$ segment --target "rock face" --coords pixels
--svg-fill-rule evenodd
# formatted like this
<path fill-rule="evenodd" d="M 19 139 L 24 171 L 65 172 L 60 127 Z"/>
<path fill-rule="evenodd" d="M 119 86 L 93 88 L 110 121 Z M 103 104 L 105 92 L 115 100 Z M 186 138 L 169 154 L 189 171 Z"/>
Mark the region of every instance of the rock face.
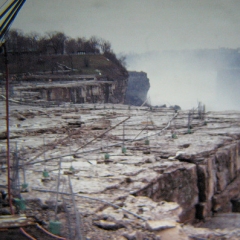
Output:
<path fill-rule="evenodd" d="M 60 76 L 32 76 L 27 79 L 21 81 L 21 85 L 17 84 L 14 87 L 14 99 L 29 100 L 29 98 L 35 98 L 35 100 L 42 100 L 52 102 L 61 102 L 84 103 L 111 103 L 115 104 L 124 102 L 125 94 L 127 86 L 127 76 L 121 75 L 116 74 L 114 79 L 109 79 L 105 77 L 101 77 L 93 75 L 88 75 Z"/>
<path fill-rule="evenodd" d="M 138 106 L 142 105 L 143 103 L 147 98 L 147 94 L 150 87 L 149 79 L 147 78 L 147 74 L 144 72 L 142 72 L 130 71 L 129 74 L 128 82 L 125 100 L 125 104 L 133 105 Z"/>
<path fill-rule="evenodd" d="M 237 187 L 239 183 L 239 179 L 238 175 L 240 170 L 239 165 L 239 146 L 240 142 L 233 140 L 233 142 L 229 143 L 225 140 L 225 146 L 220 147 L 209 152 L 203 152 L 202 158 L 198 156 L 190 155 L 184 157 L 184 153 L 176 157 L 181 161 L 191 162 L 195 163 L 197 170 L 197 182 L 199 194 L 198 201 L 196 205 L 196 219 L 204 219 L 212 216 L 212 214 L 219 212 L 231 212 L 234 206 L 234 199 L 239 199 L 239 188 Z M 222 146 L 221 142 L 218 146 Z"/>
<path fill-rule="evenodd" d="M 99 54 L 92 54 L 88 55 L 68 55 L 56 56 L 53 58 L 50 56 L 41 56 L 45 59 L 44 62 L 47 63 L 45 67 L 40 67 L 39 62 L 33 56 L 32 58 L 30 66 L 26 66 L 19 71 L 16 71 L 16 67 L 15 60 L 14 55 L 10 65 L 11 79 L 10 96 L 16 100 L 21 100 L 31 102 L 34 100 L 39 102 L 41 101 L 45 101 L 58 104 L 63 102 L 80 103 L 110 103 L 115 104 L 124 102 L 128 78 L 128 72 L 117 59 L 108 59 L 105 55 Z M 86 57 L 91 65 L 87 67 L 83 67 Z M 54 70 L 50 68 L 51 62 L 58 67 Z M 27 56 L 23 55 L 23 60 L 26 63 Z M 2 82 L 0 82 L 0 87 L 3 87 Z M 66 61 L 71 59 L 71 61 Z M 75 66 L 73 70 L 73 65 Z"/>
<path fill-rule="evenodd" d="M 184 222 L 190 219 L 195 219 L 195 206 L 198 202 L 198 189 L 196 184 L 197 182 L 197 176 L 196 167 L 191 164 L 177 164 L 171 167 L 157 178 L 156 180 L 134 194 L 140 196 L 142 195 L 150 198 L 157 202 L 163 201 L 164 200 L 170 202 L 177 202 L 181 206 L 183 210 L 179 217 L 180 217 L 180 221 Z"/>

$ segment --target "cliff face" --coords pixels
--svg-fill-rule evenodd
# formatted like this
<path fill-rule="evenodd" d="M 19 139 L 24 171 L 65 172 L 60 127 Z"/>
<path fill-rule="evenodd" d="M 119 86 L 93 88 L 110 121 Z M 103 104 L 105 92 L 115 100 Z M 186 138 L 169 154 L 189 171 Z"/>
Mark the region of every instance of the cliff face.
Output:
<path fill-rule="evenodd" d="M 87 55 L 83 56 L 79 55 L 72 55 L 68 56 L 64 55 L 54 57 L 53 61 L 55 68 L 51 68 L 50 60 L 53 58 L 53 56 L 43 56 L 42 61 L 50 63 L 43 66 L 33 59 L 29 68 L 23 68 L 21 73 L 16 74 L 16 65 L 13 58 L 10 67 L 12 75 L 11 87 L 13 87 L 15 95 L 10 97 L 23 99 L 27 96 L 27 98 L 34 93 L 36 96 L 35 100 L 53 101 L 60 102 L 85 103 L 111 103 L 115 104 L 124 102 L 127 85 L 128 73 L 124 67 L 108 59 L 104 56 L 99 54 L 100 55 Z M 84 68 L 83 62 L 86 57 L 89 62 L 89 66 Z M 25 62 L 26 60 L 27 56 L 25 56 Z"/>
<path fill-rule="evenodd" d="M 138 106 L 142 105 L 145 100 L 146 100 L 148 91 L 150 87 L 149 79 L 147 78 L 147 74 L 144 72 L 142 72 L 130 71 L 129 74 L 128 82 L 125 100 L 125 104 L 135 105 Z"/>
<path fill-rule="evenodd" d="M 106 81 L 105 79 L 97 79 L 94 75 L 92 80 L 80 79 L 73 79 L 66 81 L 66 79 L 50 79 L 50 81 L 36 80 L 37 84 L 33 83 L 29 84 L 29 81 L 21 81 L 21 85 L 14 85 L 14 96 L 11 96 L 15 99 L 19 99 L 27 101 L 29 96 L 35 94 L 35 98 L 30 100 L 40 100 L 54 102 L 90 103 L 123 103 L 127 84 L 127 78 L 120 77 L 110 81 Z M 80 74 L 78 78 L 82 78 Z"/>

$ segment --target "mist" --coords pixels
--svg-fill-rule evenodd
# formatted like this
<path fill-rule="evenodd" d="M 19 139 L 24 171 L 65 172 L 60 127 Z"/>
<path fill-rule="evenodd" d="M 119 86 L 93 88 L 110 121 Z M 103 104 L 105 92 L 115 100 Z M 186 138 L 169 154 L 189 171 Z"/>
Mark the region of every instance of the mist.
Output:
<path fill-rule="evenodd" d="M 131 70 L 142 71 L 146 72 L 150 81 L 150 88 L 148 95 L 149 103 L 153 105 L 161 105 L 166 104 L 167 106 L 178 105 L 183 109 L 190 109 L 197 106 L 199 101 L 205 105 L 207 111 L 236 110 L 240 110 L 240 99 L 238 96 L 238 90 L 240 86 L 240 74 L 232 72 L 232 68 L 237 67 L 239 56 L 238 51 L 226 49 L 218 49 L 216 50 L 175 51 L 161 52 L 150 52 L 143 54 L 129 54 L 127 58 L 128 69 Z"/>

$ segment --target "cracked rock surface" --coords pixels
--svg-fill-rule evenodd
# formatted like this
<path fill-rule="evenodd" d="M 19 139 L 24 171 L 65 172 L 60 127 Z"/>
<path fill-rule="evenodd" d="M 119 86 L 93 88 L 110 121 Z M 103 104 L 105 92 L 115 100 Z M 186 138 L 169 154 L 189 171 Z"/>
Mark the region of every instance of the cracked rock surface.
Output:
<path fill-rule="evenodd" d="M 24 212 L 28 215 L 34 215 L 47 226 L 50 220 L 55 219 L 55 206 L 58 205 L 57 218 L 62 224 L 62 235 L 74 239 L 77 233 L 75 226 L 80 227 L 81 233 L 87 239 L 219 239 L 236 239 L 240 236 L 237 229 L 231 230 L 226 229 L 222 219 L 233 210 L 238 213 L 240 156 L 240 112 L 207 112 L 203 119 L 194 114 L 191 124 L 191 132 L 188 131 L 188 111 L 180 111 L 176 113 L 174 109 L 163 108 L 131 107 L 124 105 L 97 105 L 85 104 L 65 105 L 45 108 L 10 103 L 10 139 L 12 175 L 12 182 L 16 196 L 20 194 L 23 182 L 28 184 L 27 191 L 21 192 L 21 196 L 26 200 L 27 208 Z M 0 117 L 1 189 L 6 187 L 6 138 L 4 102 L 0 102 L 1 113 Z M 74 195 L 75 211 L 70 189 L 69 178 Z M 225 217 L 238 219 L 236 213 Z M 76 208 L 81 219 L 76 222 Z M 48 176 L 43 175 L 44 170 Z M 212 227 L 207 229 L 209 223 Z"/>

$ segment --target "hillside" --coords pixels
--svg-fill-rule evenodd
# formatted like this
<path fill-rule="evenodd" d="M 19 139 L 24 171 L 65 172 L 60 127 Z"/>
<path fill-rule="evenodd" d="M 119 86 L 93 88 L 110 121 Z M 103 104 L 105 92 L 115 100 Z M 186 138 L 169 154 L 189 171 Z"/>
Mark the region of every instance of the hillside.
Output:
<path fill-rule="evenodd" d="M 120 75 L 127 76 L 127 72 L 124 66 L 124 57 L 117 57 L 112 48 L 110 42 L 96 37 L 92 37 L 89 39 L 83 38 L 85 37 L 71 38 L 64 33 L 55 31 L 49 32 L 42 36 L 37 33 L 25 34 L 17 29 L 9 31 L 9 32 L 6 38 L 6 46 L 8 53 L 10 73 L 19 75 L 24 74 L 42 74 L 46 73 L 57 74 L 61 73 L 76 74 L 92 74 L 105 75 L 110 78 L 115 78 Z M 0 65 L 0 71 L 4 72 L 4 66 Z"/>
<path fill-rule="evenodd" d="M 85 55 L 72 54 L 56 55 L 58 54 L 44 55 L 29 53 L 13 54 L 9 53 L 9 67 L 11 80 L 12 94 L 12 98 L 22 101 L 34 101 L 37 103 L 41 101 L 56 103 L 62 102 L 85 103 L 123 103 L 127 86 L 128 73 L 123 66 L 109 59 L 103 54 L 83 54 Z M 4 74 L 4 66 L 2 63 L 1 70 Z M 1 84 L 5 84 L 3 80 Z"/>
<path fill-rule="evenodd" d="M 93 54 L 77 55 L 73 54 L 65 55 L 51 55 L 29 54 L 13 54 L 9 53 L 9 65 L 10 73 L 16 75 L 20 77 L 24 75 L 41 74 L 69 74 L 73 75 L 78 74 L 89 74 L 102 75 L 106 76 L 111 79 L 122 76 L 125 77 L 127 76 L 127 72 L 124 67 L 117 65 L 107 58 L 102 54 L 98 54 L 94 55 Z M 4 67 L 1 63 L 1 71 L 4 72 Z"/>
<path fill-rule="evenodd" d="M 11 30 L 8 34 L 6 41 L 6 45 L 8 56 L 9 69 L 11 82 L 11 97 L 19 101 L 34 101 L 37 103 L 42 102 L 54 104 L 61 102 L 84 103 L 123 103 L 127 86 L 128 73 L 124 65 L 124 57 L 117 57 L 111 48 L 111 44 L 104 40 L 93 37 L 89 39 L 83 38 L 78 38 L 74 39 L 61 32 L 50 32 L 43 36 L 36 34 L 24 34 L 18 30 Z M 5 67 L 3 63 L 0 66 L 0 73 L 5 73 Z M 1 55 L 1 62 L 4 63 L 3 55 Z M 2 85 L 5 82 L 2 76 Z"/>

